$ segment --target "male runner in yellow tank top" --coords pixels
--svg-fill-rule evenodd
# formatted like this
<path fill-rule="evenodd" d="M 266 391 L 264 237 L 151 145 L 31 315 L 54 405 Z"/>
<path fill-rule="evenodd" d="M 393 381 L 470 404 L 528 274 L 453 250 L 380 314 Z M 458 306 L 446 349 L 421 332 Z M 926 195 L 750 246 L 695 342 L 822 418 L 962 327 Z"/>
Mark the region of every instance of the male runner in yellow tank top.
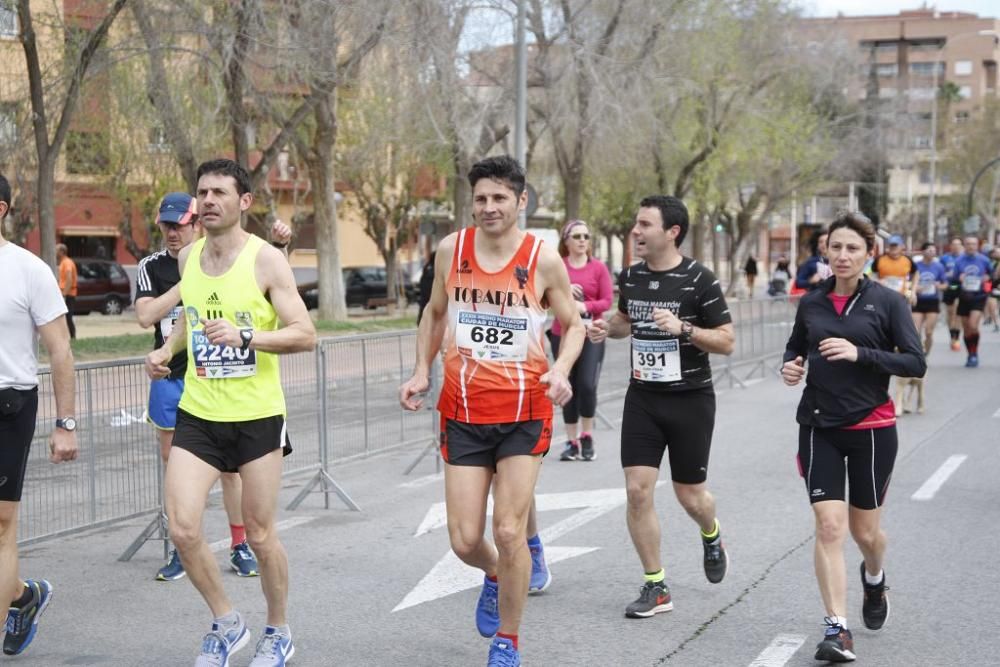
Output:
<path fill-rule="evenodd" d="M 241 615 L 233 607 L 222 586 L 219 568 L 200 530 L 208 492 L 223 472 L 239 472 L 243 483 L 242 507 L 247 537 L 259 560 L 262 587 L 267 603 L 267 625 L 257 645 L 251 667 L 281 667 L 295 652 L 286 618 L 288 568 L 287 556 L 274 528 L 285 438 L 285 404 L 281 387 L 277 355 L 314 349 L 316 331 L 295 286 L 293 274 L 281 251 L 245 231 L 239 223 L 253 201 L 248 173 L 232 160 L 214 160 L 199 166 L 197 192 L 199 216 L 207 237 L 180 251 L 181 298 L 186 311 L 164 345 L 147 356 L 146 369 L 152 380 L 167 376 L 171 357 L 187 348 L 188 364 L 165 481 L 166 506 L 171 536 L 193 583 L 215 616 L 210 633 L 206 634 L 195 667 L 227 665 L 230 655 L 247 644 L 251 636 Z"/>

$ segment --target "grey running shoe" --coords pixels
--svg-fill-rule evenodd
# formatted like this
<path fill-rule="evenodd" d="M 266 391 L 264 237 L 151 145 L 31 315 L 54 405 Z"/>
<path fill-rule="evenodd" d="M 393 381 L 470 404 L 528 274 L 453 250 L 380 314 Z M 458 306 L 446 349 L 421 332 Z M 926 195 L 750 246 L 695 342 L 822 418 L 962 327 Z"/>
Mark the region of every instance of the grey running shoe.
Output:
<path fill-rule="evenodd" d="M 720 583 L 724 578 L 727 572 L 728 564 L 728 556 L 720 536 L 712 542 L 707 542 L 702 540 L 704 552 L 703 563 L 706 577 L 710 583 Z"/>
<path fill-rule="evenodd" d="M 588 434 L 580 437 L 581 457 L 583 461 L 592 461 L 596 459 L 596 455 L 592 435 Z"/>
<path fill-rule="evenodd" d="M 865 565 L 862 561 L 860 569 L 864 593 L 862 612 L 863 621 L 866 628 L 870 630 L 880 630 L 884 625 L 889 615 L 890 607 L 888 597 L 885 592 L 889 590 L 884 573 L 881 583 L 873 585 L 868 584 L 865 578 Z"/>
<path fill-rule="evenodd" d="M 816 660 L 832 662 L 848 662 L 856 660 L 856 656 L 853 650 L 853 639 L 851 631 L 834 622 L 829 617 L 825 619 L 827 625 L 824 635 L 824 639 L 818 644 L 815 656 Z"/>
<path fill-rule="evenodd" d="M 257 643 L 255 654 L 249 667 L 284 667 L 294 654 L 295 650 L 291 637 L 287 634 L 281 633 L 275 627 L 266 626 L 265 631 Z"/>
<path fill-rule="evenodd" d="M 568 441 L 565 446 L 564 450 L 560 456 L 560 461 L 572 461 L 579 460 L 580 454 L 580 449 L 579 445 Z"/>
<path fill-rule="evenodd" d="M 668 612 L 673 609 L 670 592 L 665 582 L 647 582 L 640 589 L 640 597 L 626 607 L 625 615 L 629 618 L 647 618 L 659 613 Z"/>
<path fill-rule="evenodd" d="M 250 641 L 250 634 L 245 623 L 241 621 L 239 625 L 223 631 L 217 623 L 212 623 L 212 630 L 204 636 L 201 651 L 195 662 L 195 667 L 229 667 L 231 655 L 243 648 Z"/>

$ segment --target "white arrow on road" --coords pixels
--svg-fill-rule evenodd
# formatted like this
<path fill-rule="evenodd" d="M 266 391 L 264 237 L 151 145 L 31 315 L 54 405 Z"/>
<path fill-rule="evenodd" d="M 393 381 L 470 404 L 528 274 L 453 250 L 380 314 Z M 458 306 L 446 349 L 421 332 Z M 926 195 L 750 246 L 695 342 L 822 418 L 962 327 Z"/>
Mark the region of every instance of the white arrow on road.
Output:
<path fill-rule="evenodd" d="M 545 494 L 536 494 L 535 499 L 538 512 L 573 509 L 581 510 L 539 532 L 545 546 L 546 562 L 550 564 L 596 551 L 599 547 L 570 547 L 550 546 L 551 542 L 571 531 L 626 503 L 625 488 L 595 490 Z M 483 578 L 482 572 L 463 564 L 450 550 L 395 608 L 394 612 L 440 598 L 481 585 Z M 414 535 L 418 537 L 433 530 L 447 525 L 446 504 L 442 502 L 431 506 Z M 493 510 L 492 497 L 488 497 L 487 515 L 491 515 Z"/>

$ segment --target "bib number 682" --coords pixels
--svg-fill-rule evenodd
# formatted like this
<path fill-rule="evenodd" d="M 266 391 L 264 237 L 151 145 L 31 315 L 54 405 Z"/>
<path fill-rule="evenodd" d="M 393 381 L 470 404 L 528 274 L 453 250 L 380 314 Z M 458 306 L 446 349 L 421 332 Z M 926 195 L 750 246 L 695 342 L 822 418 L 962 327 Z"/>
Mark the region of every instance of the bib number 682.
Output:
<path fill-rule="evenodd" d="M 509 330 L 492 327 L 472 326 L 470 333 L 470 337 L 473 342 L 478 343 L 484 342 L 491 344 L 512 345 L 513 332 Z"/>

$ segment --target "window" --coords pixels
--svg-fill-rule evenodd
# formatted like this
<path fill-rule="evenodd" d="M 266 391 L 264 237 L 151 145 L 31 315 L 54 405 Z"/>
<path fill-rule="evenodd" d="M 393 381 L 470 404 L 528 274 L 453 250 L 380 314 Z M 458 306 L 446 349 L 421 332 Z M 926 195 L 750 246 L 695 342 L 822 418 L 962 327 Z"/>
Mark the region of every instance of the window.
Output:
<path fill-rule="evenodd" d="M 895 77 L 898 73 L 898 65 L 895 63 L 880 63 L 875 65 L 875 72 L 878 77 Z"/>
<path fill-rule="evenodd" d="M 959 95 L 961 99 L 969 99 L 972 95 L 972 88 L 968 85 L 964 85 L 959 88 Z"/>
<path fill-rule="evenodd" d="M 0 147 L 8 147 L 14 145 L 17 139 L 17 107 L 13 104 L 0 104 Z"/>
<path fill-rule="evenodd" d="M 908 92 L 911 99 L 929 100 L 933 100 L 935 96 L 935 89 L 932 87 L 927 87 L 925 88 L 911 88 Z"/>
<path fill-rule="evenodd" d="M 958 124 L 967 122 L 970 118 L 970 111 L 958 111 L 955 113 L 954 122 Z"/>
<path fill-rule="evenodd" d="M 954 63 L 954 71 L 955 75 L 962 76 L 972 75 L 972 61 L 966 60 L 959 60 Z"/>
<path fill-rule="evenodd" d="M 67 134 L 66 143 L 66 171 L 71 174 L 90 175 L 107 173 L 110 160 L 109 142 L 106 134 L 98 132 L 89 132 L 71 131 Z"/>
<path fill-rule="evenodd" d="M 914 148 L 923 149 L 930 148 L 931 144 L 931 140 L 929 136 L 915 136 L 913 142 Z"/>
<path fill-rule="evenodd" d="M 931 182 L 930 173 L 930 168 L 926 165 L 922 165 L 919 170 L 919 180 L 921 184 L 928 184 Z"/>
<path fill-rule="evenodd" d="M 0 0 L 0 39 L 16 39 L 19 35 L 19 28 L 16 11 L 14 8 L 13 3 L 7 0 Z"/>
<path fill-rule="evenodd" d="M 892 87 L 883 87 L 879 89 L 879 97 L 884 99 L 889 98 L 895 98 L 897 94 L 897 89 Z"/>
<path fill-rule="evenodd" d="M 150 128 L 148 137 L 149 141 L 147 148 L 148 153 L 165 153 L 170 151 L 170 146 L 166 136 L 166 132 L 162 126 L 157 125 Z"/>
<path fill-rule="evenodd" d="M 945 63 L 941 62 L 912 62 L 909 67 L 910 73 L 917 76 L 933 76 L 936 69 L 939 76 L 943 76 L 945 73 Z"/>

